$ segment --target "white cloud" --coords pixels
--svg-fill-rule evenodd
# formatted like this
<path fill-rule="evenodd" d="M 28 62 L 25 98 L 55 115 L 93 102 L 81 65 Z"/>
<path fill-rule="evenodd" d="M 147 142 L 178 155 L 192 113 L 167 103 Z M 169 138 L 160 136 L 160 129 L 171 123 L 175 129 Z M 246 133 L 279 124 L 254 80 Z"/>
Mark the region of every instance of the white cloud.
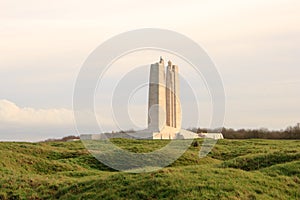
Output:
<path fill-rule="evenodd" d="M 10 101 L 4 99 L 0 99 L 0 141 L 12 141 L 39 141 L 44 140 L 48 138 L 60 138 L 64 136 L 71 135 L 78 135 L 75 125 L 73 110 L 61 108 L 38 109 L 30 107 L 21 107 Z M 116 128 L 113 119 L 110 117 L 107 118 L 103 116 L 103 113 L 96 113 L 97 117 L 100 121 L 102 126 L 103 126 L 107 129 L 103 130 L 106 131 Z M 96 126 L 92 124 L 89 117 L 91 116 L 90 114 L 85 117 L 84 113 L 80 113 L 80 125 L 89 130 Z"/>
<path fill-rule="evenodd" d="M 60 138 L 64 136 L 71 135 L 76 135 L 77 133 L 74 126 L 73 117 L 73 111 L 63 108 L 59 108 L 39 109 L 28 107 L 21 107 L 10 101 L 4 99 L 0 99 L 0 141 L 40 141 L 44 140 L 48 138 Z"/>
<path fill-rule="evenodd" d="M 5 124 L 9 124 L 30 125 L 28 126 L 37 125 L 41 126 L 56 125 L 73 125 L 73 112 L 70 110 L 62 108 L 56 109 L 37 109 L 26 107 L 23 108 L 18 106 L 14 103 L 6 100 L 1 99 L 0 102 L 0 121 L 2 128 Z"/>

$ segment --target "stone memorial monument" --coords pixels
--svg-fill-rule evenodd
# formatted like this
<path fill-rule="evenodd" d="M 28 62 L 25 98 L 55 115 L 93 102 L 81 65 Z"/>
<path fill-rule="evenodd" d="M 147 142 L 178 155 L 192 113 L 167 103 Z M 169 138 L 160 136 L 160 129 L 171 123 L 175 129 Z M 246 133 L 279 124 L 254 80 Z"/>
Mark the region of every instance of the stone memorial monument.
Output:
<path fill-rule="evenodd" d="M 164 61 L 161 57 L 159 63 L 151 64 L 150 69 L 149 87 L 148 106 L 148 131 L 153 132 L 152 139 L 175 139 L 181 128 L 181 116 L 180 93 L 180 87 L 178 71 L 178 65 L 172 65 L 172 61 L 169 61 L 166 70 L 165 67 Z"/>

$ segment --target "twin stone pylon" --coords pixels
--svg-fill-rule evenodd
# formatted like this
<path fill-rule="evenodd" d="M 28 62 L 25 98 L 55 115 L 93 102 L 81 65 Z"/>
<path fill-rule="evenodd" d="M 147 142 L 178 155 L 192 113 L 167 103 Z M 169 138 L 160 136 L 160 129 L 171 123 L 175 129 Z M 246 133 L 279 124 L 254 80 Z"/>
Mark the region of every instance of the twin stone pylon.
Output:
<path fill-rule="evenodd" d="M 159 63 L 151 64 L 150 71 L 149 85 L 148 108 L 148 131 L 152 133 L 152 139 L 175 139 L 177 136 L 181 128 L 181 117 L 180 94 L 180 87 L 178 71 L 178 65 L 172 65 L 171 61 L 169 61 L 166 70 L 165 69 L 164 61 L 161 57 Z"/>
<path fill-rule="evenodd" d="M 189 139 L 198 138 L 197 134 L 180 128 L 182 119 L 180 99 L 180 87 L 178 69 L 178 65 L 172 65 L 170 60 L 166 68 L 164 64 L 164 60 L 160 57 L 160 61 L 150 66 L 149 88 L 148 105 L 148 128 L 146 129 L 134 132 L 129 132 L 121 134 L 83 134 L 79 137 L 83 140 L 98 140 L 112 138 L 124 138 L 147 139 Z"/>

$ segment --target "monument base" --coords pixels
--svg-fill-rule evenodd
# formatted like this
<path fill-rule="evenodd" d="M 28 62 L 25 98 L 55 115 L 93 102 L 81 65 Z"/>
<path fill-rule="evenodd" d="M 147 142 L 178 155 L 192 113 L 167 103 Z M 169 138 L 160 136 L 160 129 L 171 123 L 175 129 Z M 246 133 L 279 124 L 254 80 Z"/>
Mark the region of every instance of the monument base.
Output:
<path fill-rule="evenodd" d="M 136 139 L 172 139 L 190 139 L 199 138 L 198 134 L 197 134 L 193 132 L 182 129 L 180 129 L 168 126 L 165 126 L 162 130 L 158 131 L 157 129 L 157 131 L 149 129 L 145 129 L 141 131 L 137 131 L 136 133 L 130 133 L 128 134 L 132 136 Z"/>
<path fill-rule="evenodd" d="M 203 133 L 197 134 L 193 132 L 182 129 L 178 129 L 171 127 L 166 126 L 163 130 L 155 132 L 148 129 L 145 129 L 140 131 L 129 133 L 114 133 L 92 134 L 84 134 L 80 135 L 80 139 L 83 140 L 99 140 L 115 138 L 139 139 L 149 139 L 154 140 L 161 139 L 186 139 L 205 138 L 216 139 L 216 140 L 220 139 L 224 139 L 222 133 Z"/>

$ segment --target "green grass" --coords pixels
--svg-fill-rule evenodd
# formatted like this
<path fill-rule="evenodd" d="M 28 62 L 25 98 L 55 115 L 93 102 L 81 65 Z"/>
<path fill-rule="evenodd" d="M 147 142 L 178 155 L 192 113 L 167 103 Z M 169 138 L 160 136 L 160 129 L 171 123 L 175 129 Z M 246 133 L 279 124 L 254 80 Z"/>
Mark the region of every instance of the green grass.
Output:
<path fill-rule="evenodd" d="M 156 172 L 136 174 L 131 174 L 123 172 L 118 172 L 104 165 L 91 156 L 80 141 L 76 142 L 54 142 L 34 143 L 0 142 L 0 199 L 127 199 L 300 199 L 300 141 L 292 140 L 219 140 L 207 157 L 199 159 L 198 154 L 201 147 L 191 147 L 176 161 L 169 166 Z M 171 142 L 167 140 L 160 141 L 144 140 L 115 139 L 111 141 L 121 148 L 132 152 L 141 153 L 149 152 L 160 148 Z M 201 143 L 202 139 L 197 141 Z"/>

